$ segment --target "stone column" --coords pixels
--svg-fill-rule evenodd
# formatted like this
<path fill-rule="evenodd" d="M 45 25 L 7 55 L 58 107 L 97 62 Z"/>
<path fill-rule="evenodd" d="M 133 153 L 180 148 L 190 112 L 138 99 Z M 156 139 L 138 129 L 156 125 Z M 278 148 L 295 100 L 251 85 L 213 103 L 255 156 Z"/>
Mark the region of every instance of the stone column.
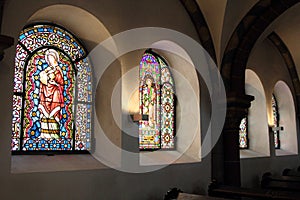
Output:
<path fill-rule="evenodd" d="M 212 161 L 213 179 L 215 179 L 219 182 L 223 184 L 235 186 L 240 186 L 241 184 L 240 162 L 239 135 L 239 126 L 242 118 L 246 116 L 251 103 L 254 99 L 254 97 L 249 95 L 242 95 L 234 93 L 228 93 L 227 96 L 227 113 L 225 122 L 222 133 L 222 136 L 217 144 L 214 149 Z"/>
<path fill-rule="evenodd" d="M 224 182 L 226 185 L 241 186 L 240 160 L 239 137 L 239 126 L 242 118 L 246 116 L 248 112 L 248 108 L 250 107 L 251 103 L 254 99 L 254 97 L 249 95 L 243 95 L 229 94 L 227 97 L 227 112 L 226 119 L 222 134 L 223 138 L 224 156 Z"/>

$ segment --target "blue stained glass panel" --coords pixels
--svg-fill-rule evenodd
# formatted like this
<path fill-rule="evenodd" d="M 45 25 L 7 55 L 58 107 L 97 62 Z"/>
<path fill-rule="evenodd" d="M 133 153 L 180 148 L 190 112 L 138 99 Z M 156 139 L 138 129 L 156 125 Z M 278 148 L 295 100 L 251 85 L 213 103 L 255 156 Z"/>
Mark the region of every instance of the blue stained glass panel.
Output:
<path fill-rule="evenodd" d="M 81 43 L 69 32 L 62 28 L 55 25 L 47 24 L 38 24 L 26 27 L 20 34 L 18 43 L 16 47 L 14 84 L 13 106 L 12 137 L 11 147 L 12 151 L 53 151 L 90 150 L 91 137 L 92 95 L 92 72 L 89 60 L 86 56 L 86 52 Z M 84 102 L 85 104 L 77 103 Z"/>

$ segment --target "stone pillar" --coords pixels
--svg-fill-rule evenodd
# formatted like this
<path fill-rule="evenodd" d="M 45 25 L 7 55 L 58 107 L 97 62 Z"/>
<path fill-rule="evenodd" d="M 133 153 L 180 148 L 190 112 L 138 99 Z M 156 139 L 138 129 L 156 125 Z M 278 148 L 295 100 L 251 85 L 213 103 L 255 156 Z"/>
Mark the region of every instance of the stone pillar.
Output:
<path fill-rule="evenodd" d="M 12 46 L 14 42 L 14 39 L 11 37 L 3 35 L 0 35 L 0 62 L 4 57 L 4 50 Z"/>
<path fill-rule="evenodd" d="M 239 95 L 235 93 L 228 93 L 227 96 L 227 110 L 225 123 L 223 128 L 222 135 L 213 150 L 212 155 L 212 179 L 222 184 L 236 186 L 241 186 L 240 158 L 239 137 L 239 126 L 242 120 L 247 114 L 252 101 L 254 100 L 254 97 L 249 95 Z"/>
<path fill-rule="evenodd" d="M 251 103 L 254 99 L 254 97 L 249 95 L 245 95 L 229 94 L 227 97 L 227 112 L 226 119 L 222 134 L 223 141 L 224 163 L 224 184 L 228 185 L 237 186 L 241 186 L 240 160 L 239 137 L 239 126 L 242 118 L 246 116 Z"/>

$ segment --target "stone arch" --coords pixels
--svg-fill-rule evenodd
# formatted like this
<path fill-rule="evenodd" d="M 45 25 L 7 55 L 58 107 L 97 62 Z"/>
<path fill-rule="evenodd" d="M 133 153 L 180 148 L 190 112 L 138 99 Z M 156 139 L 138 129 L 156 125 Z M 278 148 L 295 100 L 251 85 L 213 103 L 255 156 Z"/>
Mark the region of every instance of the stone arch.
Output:
<path fill-rule="evenodd" d="M 226 184 L 239 186 L 241 184 L 240 163 L 238 143 L 238 126 L 241 119 L 246 114 L 246 110 L 250 107 L 250 103 L 253 99 L 254 96 L 246 95 L 244 86 L 245 82 L 245 71 L 250 53 L 255 44 L 258 39 L 270 24 L 285 11 L 300 1 L 296 0 L 287 1 L 281 0 L 276 1 L 266 0 L 260 0 L 244 17 L 234 31 L 226 47 L 221 64 L 221 73 L 225 86 L 227 94 L 227 115 L 222 135 L 223 135 L 223 142 L 222 140 L 217 148 L 228 149 L 232 149 L 229 151 L 224 151 L 224 156 L 220 159 L 213 157 L 213 163 L 220 163 L 224 164 L 224 171 L 220 173 L 215 168 L 212 175 L 221 180 Z"/>
<path fill-rule="evenodd" d="M 264 88 L 260 78 L 254 71 L 250 69 L 246 69 L 245 74 L 245 88 L 246 94 L 254 96 L 255 100 L 251 102 L 251 106 L 248 110 L 248 123 L 249 145 L 249 150 L 245 151 L 241 150 L 240 153 L 240 157 L 243 158 L 259 157 L 270 156 L 269 141 L 269 134 L 268 125 L 267 110 L 266 97 Z"/>
<path fill-rule="evenodd" d="M 88 51 L 90 51 L 98 44 L 106 39 L 111 36 L 111 35 L 103 23 L 93 15 L 87 11 L 81 8 L 75 6 L 62 4 L 56 4 L 42 8 L 34 13 L 27 21 L 27 23 L 32 23 L 37 22 L 46 21 L 60 25 L 64 27 L 73 33 L 76 33 L 76 36 L 83 41 Z M 70 17 L 75 13 L 76 13 L 76 17 Z M 80 26 L 77 25 L 80 24 Z"/>
<path fill-rule="evenodd" d="M 201 44 L 204 48 L 210 55 L 215 62 L 216 63 L 217 62 L 215 49 L 210 31 L 206 21 L 200 9 L 196 0 L 180 0 L 182 4 L 185 8 L 189 15 L 194 25 L 200 40 Z"/>
<path fill-rule="evenodd" d="M 285 11 L 300 1 L 294 0 L 287 1 L 281 0 L 275 1 L 265 0 L 261 0 L 252 8 L 242 20 L 237 27 L 233 33 L 229 41 L 225 50 L 222 62 L 221 68 L 221 72 L 227 91 L 233 91 L 242 95 L 246 92 L 243 87 L 245 77 L 244 73 L 249 56 L 252 49 L 255 43 L 260 36 L 269 25 L 279 16 Z"/>
<path fill-rule="evenodd" d="M 272 32 L 268 37 L 268 38 L 278 50 L 285 63 L 292 81 L 293 87 L 296 97 L 296 112 L 299 113 L 300 97 L 300 83 L 294 60 L 288 48 L 280 37 L 274 32 Z"/>
<path fill-rule="evenodd" d="M 298 154 L 298 145 L 296 122 L 296 118 L 295 105 L 292 93 L 289 87 L 284 81 L 280 80 L 275 84 L 274 88 L 273 93 L 276 97 L 277 102 L 278 106 L 279 120 L 279 126 L 283 126 L 283 130 L 281 131 L 280 138 L 280 149 L 276 149 L 275 151 L 275 155 L 277 156 L 294 155 Z"/>

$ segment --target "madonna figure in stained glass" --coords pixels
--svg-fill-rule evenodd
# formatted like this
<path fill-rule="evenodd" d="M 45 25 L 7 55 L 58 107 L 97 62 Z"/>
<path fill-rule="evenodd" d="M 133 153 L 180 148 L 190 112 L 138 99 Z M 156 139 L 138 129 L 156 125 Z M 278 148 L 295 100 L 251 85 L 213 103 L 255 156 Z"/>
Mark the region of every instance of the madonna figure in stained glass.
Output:
<path fill-rule="evenodd" d="M 40 72 L 40 102 L 38 107 L 40 111 L 41 127 L 41 138 L 59 138 L 60 130 L 60 121 L 62 117 L 61 113 L 61 109 L 64 105 L 63 90 L 64 84 L 62 71 L 58 65 L 59 55 L 57 51 L 53 49 L 48 49 L 45 53 L 45 59 L 48 65 L 44 70 Z"/>
<path fill-rule="evenodd" d="M 91 149 L 91 127 L 92 99 L 92 73 L 90 64 L 86 51 L 78 39 L 63 28 L 53 24 L 39 23 L 27 26 L 23 29 L 19 36 L 18 44 L 16 48 L 15 69 L 15 80 L 13 100 L 14 103 L 12 131 L 12 151 L 25 153 L 27 151 L 83 151 Z"/>

